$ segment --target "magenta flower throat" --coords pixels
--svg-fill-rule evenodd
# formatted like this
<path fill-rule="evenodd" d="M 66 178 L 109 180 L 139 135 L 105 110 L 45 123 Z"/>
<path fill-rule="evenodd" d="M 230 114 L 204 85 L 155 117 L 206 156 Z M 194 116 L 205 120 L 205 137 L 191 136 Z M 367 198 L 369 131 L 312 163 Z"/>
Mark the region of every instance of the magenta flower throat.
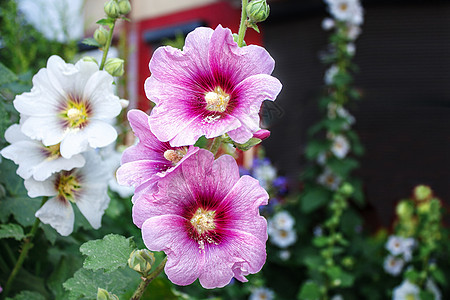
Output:
<path fill-rule="evenodd" d="M 241 48 L 234 42 L 230 29 L 223 29 L 220 25 L 214 30 L 207 28 L 197 28 L 186 37 L 186 41 L 183 51 L 167 46 L 156 50 L 149 65 L 152 75 L 146 80 L 145 87 L 147 97 L 156 103 L 149 118 L 150 127 L 158 139 L 164 142 L 168 141 L 173 146 L 193 145 L 200 136 L 204 135 L 208 138 L 213 138 L 226 133 L 235 141 L 239 143 L 245 143 L 253 134 L 259 130 L 259 111 L 263 100 L 275 100 L 282 87 L 278 79 L 270 76 L 274 68 L 274 60 L 264 48 L 254 45 L 245 46 Z"/>
<path fill-rule="evenodd" d="M 173 283 L 180 285 L 189 285 L 198 278 L 202 286 L 206 288 L 224 287 L 234 277 L 241 281 L 246 281 L 245 275 L 259 272 L 264 264 L 266 257 L 265 244 L 267 240 L 267 224 L 265 219 L 259 215 L 259 206 L 267 204 L 268 194 L 259 184 L 257 180 L 248 176 L 239 177 L 238 167 L 232 156 L 224 155 L 214 161 L 214 155 L 208 151 L 200 149 L 185 160 L 180 166 L 158 182 L 159 192 L 153 195 L 143 195 L 137 199 L 133 208 L 133 219 L 136 225 L 142 229 L 143 240 L 148 248 L 153 251 L 163 251 L 167 254 L 168 260 L 165 269 L 166 274 Z"/>

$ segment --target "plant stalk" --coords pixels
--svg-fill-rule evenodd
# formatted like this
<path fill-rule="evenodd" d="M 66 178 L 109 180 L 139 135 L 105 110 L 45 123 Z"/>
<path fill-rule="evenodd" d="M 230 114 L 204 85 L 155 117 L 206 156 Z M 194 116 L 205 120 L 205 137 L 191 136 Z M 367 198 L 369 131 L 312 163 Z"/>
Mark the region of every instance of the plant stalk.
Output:
<path fill-rule="evenodd" d="M 102 70 L 103 70 L 106 60 L 108 52 L 112 42 L 113 33 L 115 26 L 116 19 L 115 18 L 112 25 L 110 28 L 108 37 L 107 42 L 104 48 L 102 59 L 99 69 Z"/>
<path fill-rule="evenodd" d="M 147 276 L 148 277 L 143 278 L 138 287 L 133 295 L 130 299 L 131 300 L 139 300 L 142 296 L 145 290 L 151 281 L 153 281 L 163 270 L 167 261 L 167 255 L 154 271 Z"/>
<path fill-rule="evenodd" d="M 246 8 L 248 4 L 248 0 L 242 0 L 242 8 L 240 24 L 238 35 L 238 46 L 241 47 L 244 45 L 244 39 L 247 27 L 247 15 Z"/>

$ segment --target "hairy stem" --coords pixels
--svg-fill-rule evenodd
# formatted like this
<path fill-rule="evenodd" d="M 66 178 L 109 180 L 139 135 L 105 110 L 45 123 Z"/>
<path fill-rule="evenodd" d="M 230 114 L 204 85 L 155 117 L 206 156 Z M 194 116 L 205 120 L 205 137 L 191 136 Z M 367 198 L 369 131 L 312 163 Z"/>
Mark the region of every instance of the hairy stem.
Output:
<path fill-rule="evenodd" d="M 108 37 L 107 42 L 103 50 L 103 54 L 101 63 L 99 69 L 102 70 L 103 70 L 106 60 L 108 52 L 112 42 L 113 33 L 115 26 L 116 19 L 114 19 L 113 23 L 110 27 L 109 33 Z"/>
<path fill-rule="evenodd" d="M 214 156 L 216 155 L 222 143 L 222 138 L 223 137 L 219 136 L 215 138 L 214 138 L 211 145 L 209 150 L 214 154 Z"/>
<path fill-rule="evenodd" d="M 142 296 L 145 290 L 151 281 L 152 281 L 162 272 L 167 261 L 167 255 L 154 271 L 147 276 L 148 277 L 143 278 L 138 287 L 133 295 L 130 299 L 131 300 L 139 300 Z"/>
<path fill-rule="evenodd" d="M 24 241 L 24 243 L 22 246 L 22 250 L 18 259 L 7 281 L 4 292 L 4 296 L 6 296 L 11 288 L 11 286 L 17 274 L 21 268 L 25 259 L 26 259 L 28 252 L 33 246 L 32 241 L 38 229 L 40 224 L 40 221 L 37 217 L 29 234 L 27 236 Z M 42 207 L 48 199 L 48 197 L 43 197 L 40 207 Z"/>
<path fill-rule="evenodd" d="M 242 0 L 242 8 L 240 24 L 238 35 L 238 46 L 241 47 L 244 45 L 244 39 L 247 27 L 247 14 L 246 9 L 248 2 L 248 0 Z"/>

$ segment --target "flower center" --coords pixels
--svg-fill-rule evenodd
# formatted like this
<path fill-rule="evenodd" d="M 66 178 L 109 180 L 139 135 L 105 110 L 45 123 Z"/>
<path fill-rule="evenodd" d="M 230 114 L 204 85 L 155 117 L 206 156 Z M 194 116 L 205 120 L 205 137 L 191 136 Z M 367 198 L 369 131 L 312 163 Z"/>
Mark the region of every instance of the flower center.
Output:
<path fill-rule="evenodd" d="M 48 146 L 44 146 L 44 150 L 46 157 L 47 155 L 47 160 L 53 160 L 58 158 L 61 157 L 60 150 L 60 143 L 57 143 L 59 144 Z"/>
<path fill-rule="evenodd" d="M 216 228 L 214 220 L 215 212 L 216 211 L 211 211 L 205 210 L 202 208 L 198 208 L 198 209 L 193 216 L 190 221 L 190 222 L 195 229 L 198 233 L 200 235 Z"/>
<path fill-rule="evenodd" d="M 344 3 L 340 4 L 340 9 L 343 11 L 347 11 L 348 8 L 348 4 L 347 3 Z"/>
<path fill-rule="evenodd" d="M 64 198 L 62 199 L 68 200 L 72 202 L 75 202 L 75 198 L 76 194 L 81 187 L 79 181 L 75 175 L 70 172 L 62 172 L 64 173 L 60 173 L 55 182 L 55 184 L 58 194 L 58 196 Z"/>
<path fill-rule="evenodd" d="M 85 101 L 81 101 L 77 99 L 69 99 L 67 102 L 66 108 L 62 111 L 61 115 L 63 119 L 67 122 L 67 126 L 70 128 L 81 128 L 87 125 L 90 113 L 90 110 L 88 105 Z"/>
<path fill-rule="evenodd" d="M 172 162 L 173 165 L 175 165 L 179 162 L 181 161 L 181 160 L 187 152 L 187 148 L 186 147 L 181 149 L 176 150 L 172 149 L 166 150 L 164 153 L 164 158 L 171 162 Z"/>
<path fill-rule="evenodd" d="M 224 92 L 222 88 L 217 86 L 214 90 L 205 94 L 206 108 L 207 110 L 217 112 L 223 112 L 226 110 L 228 103 L 230 99 L 230 95 Z"/>

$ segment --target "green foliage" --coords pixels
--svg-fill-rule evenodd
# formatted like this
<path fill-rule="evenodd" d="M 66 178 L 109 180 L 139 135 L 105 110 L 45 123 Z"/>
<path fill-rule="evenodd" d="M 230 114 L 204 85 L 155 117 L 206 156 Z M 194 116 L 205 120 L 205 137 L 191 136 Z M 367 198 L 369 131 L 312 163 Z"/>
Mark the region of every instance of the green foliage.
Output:
<path fill-rule="evenodd" d="M 135 243 L 133 242 L 132 238 L 128 238 L 115 234 L 110 234 L 105 236 L 102 240 L 95 240 L 89 241 L 82 245 L 80 248 L 81 253 L 87 256 L 83 265 L 85 269 L 95 270 L 104 269 L 107 273 L 121 267 L 126 267 L 128 259 L 131 253 L 136 247 Z"/>
<path fill-rule="evenodd" d="M 28 291 L 22 291 L 13 298 L 6 298 L 7 300 L 11 299 L 12 300 L 45 300 L 45 297 L 42 295 L 36 292 Z"/>
<path fill-rule="evenodd" d="M 22 227 L 16 224 L 0 224 L 0 239 L 7 238 L 13 238 L 19 241 L 23 239 L 25 236 Z"/>
<path fill-rule="evenodd" d="M 303 213 L 311 213 L 316 210 L 322 207 L 329 202 L 331 197 L 331 193 L 323 188 L 318 186 L 312 186 L 307 189 L 303 193 L 300 198 L 300 207 Z"/>
<path fill-rule="evenodd" d="M 96 299 L 98 287 L 105 289 L 111 293 L 118 295 L 123 294 L 136 280 L 136 274 L 130 269 L 121 270 L 119 269 L 106 273 L 102 270 L 91 271 L 83 268 L 74 273 L 73 277 L 66 281 L 63 285 L 64 287 L 69 293 L 68 299 L 78 299 L 81 297 L 89 299 Z"/>
<path fill-rule="evenodd" d="M 317 300 L 321 299 L 321 295 L 320 288 L 315 282 L 310 281 L 303 284 L 300 290 L 298 297 L 299 300 Z"/>

